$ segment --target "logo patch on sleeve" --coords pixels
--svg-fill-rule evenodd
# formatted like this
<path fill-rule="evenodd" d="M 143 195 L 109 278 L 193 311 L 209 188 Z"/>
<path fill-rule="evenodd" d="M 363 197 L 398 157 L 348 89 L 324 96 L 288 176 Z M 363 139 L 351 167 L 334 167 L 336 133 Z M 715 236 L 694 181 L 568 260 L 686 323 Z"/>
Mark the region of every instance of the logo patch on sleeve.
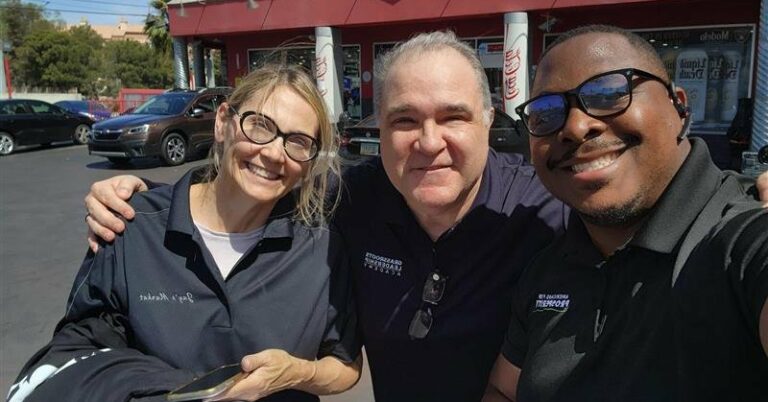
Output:
<path fill-rule="evenodd" d="M 570 303 L 569 295 L 565 294 L 539 294 L 535 303 L 534 311 L 546 311 L 563 312 L 567 311 Z"/>

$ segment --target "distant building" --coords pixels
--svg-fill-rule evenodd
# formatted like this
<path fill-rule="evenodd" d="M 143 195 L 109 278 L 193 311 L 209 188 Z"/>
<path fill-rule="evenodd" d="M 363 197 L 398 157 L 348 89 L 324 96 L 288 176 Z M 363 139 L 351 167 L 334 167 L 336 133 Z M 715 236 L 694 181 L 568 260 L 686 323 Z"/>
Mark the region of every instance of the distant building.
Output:
<path fill-rule="evenodd" d="M 130 24 L 124 19 L 122 17 L 116 25 L 93 25 L 89 24 L 86 17 L 82 17 L 79 23 L 74 25 L 77 26 L 89 25 L 99 36 L 108 41 L 119 40 L 133 40 L 142 43 L 148 43 L 148 38 L 144 31 L 144 24 Z"/>

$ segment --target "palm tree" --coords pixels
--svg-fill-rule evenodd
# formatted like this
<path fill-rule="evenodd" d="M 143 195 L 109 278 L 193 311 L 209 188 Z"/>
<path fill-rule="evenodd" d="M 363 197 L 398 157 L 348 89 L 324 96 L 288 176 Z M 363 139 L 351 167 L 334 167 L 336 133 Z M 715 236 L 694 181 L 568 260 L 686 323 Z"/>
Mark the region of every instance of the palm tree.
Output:
<path fill-rule="evenodd" d="M 145 20 L 144 32 L 148 35 L 149 40 L 155 50 L 162 53 L 169 53 L 171 48 L 171 38 L 169 32 L 169 27 L 168 8 L 167 4 L 169 0 L 150 0 L 150 4 L 157 12 L 157 14 L 148 14 Z"/>

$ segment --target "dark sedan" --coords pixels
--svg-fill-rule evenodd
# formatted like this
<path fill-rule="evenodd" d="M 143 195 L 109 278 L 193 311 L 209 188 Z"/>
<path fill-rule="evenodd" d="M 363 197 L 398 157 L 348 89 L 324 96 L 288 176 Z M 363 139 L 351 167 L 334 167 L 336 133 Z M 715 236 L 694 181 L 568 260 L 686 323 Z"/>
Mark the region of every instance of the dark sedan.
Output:
<path fill-rule="evenodd" d="M 54 104 L 74 113 L 78 113 L 90 118 L 95 121 L 99 121 L 107 119 L 112 116 L 112 112 L 104 105 L 98 102 L 90 100 L 68 100 L 64 101 L 59 101 Z"/>
<path fill-rule="evenodd" d="M 32 145 L 47 145 L 53 142 L 72 140 L 76 144 L 86 144 L 94 121 L 88 117 L 78 114 L 69 112 L 55 105 L 37 100 L 12 99 L 0 101 L 0 155 L 7 155 L 13 152 L 17 146 Z"/>
<path fill-rule="evenodd" d="M 379 155 L 380 151 L 379 147 L 380 143 L 378 123 L 375 115 L 370 115 L 359 122 L 344 129 L 341 140 L 341 156 L 348 160 L 364 159 Z M 519 153 L 525 155 L 527 160 L 529 154 L 528 139 L 524 131 L 519 129 L 516 121 L 500 109 L 495 109 L 494 120 L 491 126 L 489 138 L 489 145 L 497 151 Z"/>

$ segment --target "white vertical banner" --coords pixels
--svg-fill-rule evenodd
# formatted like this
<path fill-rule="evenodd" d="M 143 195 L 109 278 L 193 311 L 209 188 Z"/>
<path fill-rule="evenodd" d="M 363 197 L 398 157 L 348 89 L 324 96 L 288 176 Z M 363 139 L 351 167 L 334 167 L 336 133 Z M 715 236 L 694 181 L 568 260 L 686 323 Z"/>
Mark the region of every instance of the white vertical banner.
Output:
<path fill-rule="evenodd" d="M 505 27 L 504 46 L 503 81 L 504 108 L 507 114 L 514 115 L 514 108 L 521 104 L 529 97 L 528 50 L 528 24 L 527 13 L 523 12 L 505 13 L 504 18 Z"/>
<path fill-rule="evenodd" d="M 329 117 L 333 123 L 338 122 L 340 116 L 343 111 L 342 86 L 342 70 L 343 56 L 340 31 L 336 28 L 326 27 L 315 27 L 316 44 L 315 55 L 315 77 L 318 88 L 324 99 L 329 110 Z"/>

